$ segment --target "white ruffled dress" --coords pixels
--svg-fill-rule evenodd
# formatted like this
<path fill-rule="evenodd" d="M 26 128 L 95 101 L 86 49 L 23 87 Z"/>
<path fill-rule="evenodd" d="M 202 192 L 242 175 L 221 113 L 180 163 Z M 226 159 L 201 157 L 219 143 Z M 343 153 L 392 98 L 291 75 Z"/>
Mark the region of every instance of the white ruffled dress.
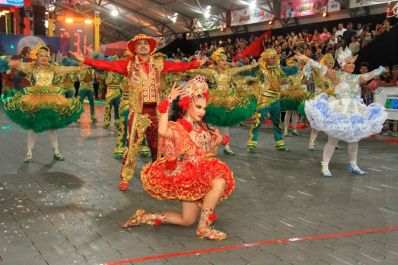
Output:
<path fill-rule="evenodd" d="M 373 103 L 368 106 L 364 104 L 361 98 L 361 89 L 359 85 L 359 80 L 361 77 L 367 80 L 368 76 L 350 74 L 343 71 L 336 71 L 337 75 L 340 80 L 340 84 L 335 87 L 335 97 L 328 97 L 324 92 L 313 99 L 305 102 L 305 113 L 311 125 L 311 127 L 319 131 L 323 131 L 330 136 L 349 143 L 358 141 L 369 136 L 380 132 L 387 117 L 387 113 L 384 107 L 377 103 Z M 376 75 L 384 71 L 382 67 L 375 70 L 372 74 Z"/>

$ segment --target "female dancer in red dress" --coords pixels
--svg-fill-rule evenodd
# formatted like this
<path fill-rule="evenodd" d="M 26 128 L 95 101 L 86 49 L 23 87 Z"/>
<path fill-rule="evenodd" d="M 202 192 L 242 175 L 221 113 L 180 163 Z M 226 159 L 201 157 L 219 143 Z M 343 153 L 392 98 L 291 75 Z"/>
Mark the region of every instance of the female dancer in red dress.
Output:
<path fill-rule="evenodd" d="M 126 228 L 141 224 L 157 225 L 168 223 L 186 226 L 190 226 L 194 224 L 200 212 L 200 220 L 196 233 L 198 237 L 216 240 L 222 240 L 227 238 L 226 233 L 212 229 L 210 225 L 216 218 L 214 209 L 219 201 L 229 196 L 234 188 L 234 181 L 233 174 L 227 165 L 214 157 L 218 144 L 228 144 L 228 137 L 220 135 L 218 130 L 209 128 L 202 120 L 205 114 L 207 103 L 209 99 L 207 85 L 203 76 L 198 76 L 187 82 L 184 87 L 173 87 L 167 99 L 160 101 L 158 105 L 159 117 L 159 148 L 162 158 L 145 166 L 141 173 L 141 177 L 144 189 L 152 196 L 160 200 L 165 199 L 178 200 L 182 202 L 182 212 L 147 213 L 140 208 L 122 227 Z M 172 121 L 168 120 L 168 112 L 170 104 L 181 95 L 178 104 L 174 104 Z"/>

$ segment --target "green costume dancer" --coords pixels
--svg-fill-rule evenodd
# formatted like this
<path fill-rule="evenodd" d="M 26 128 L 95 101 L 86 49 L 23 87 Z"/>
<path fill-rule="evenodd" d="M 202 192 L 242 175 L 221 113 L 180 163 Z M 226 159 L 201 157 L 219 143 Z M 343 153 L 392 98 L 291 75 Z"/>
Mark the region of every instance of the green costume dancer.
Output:
<path fill-rule="evenodd" d="M 88 69 L 82 68 L 79 72 L 78 76 L 80 83 L 80 85 L 78 95 L 82 104 L 86 97 L 88 98 L 90 106 L 90 111 L 92 123 L 97 121 L 97 119 L 95 115 L 94 96 L 95 95 L 93 86 L 94 76 L 94 71 L 90 69 Z"/>
<path fill-rule="evenodd" d="M 68 98 L 72 98 L 74 97 L 74 93 L 75 91 L 73 78 L 72 78 L 70 73 L 66 73 L 61 79 L 59 83 L 59 86 L 63 88 L 63 92 L 65 97 Z"/>
<path fill-rule="evenodd" d="M 114 109 L 114 122 L 116 126 L 119 126 L 119 107 L 121 99 L 121 90 L 120 85 L 124 77 L 120 74 L 115 73 L 111 72 L 107 72 L 106 75 L 106 79 L 105 81 L 107 86 L 106 95 L 105 107 L 104 120 L 104 124 L 103 128 L 108 129 L 110 125 L 111 119 L 111 114 L 112 106 Z"/>
<path fill-rule="evenodd" d="M 281 80 L 287 75 L 297 74 L 297 67 L 294 66 L 290 67 L 280 67 L 279 56 L 275 50 L 271 48 L 269 48 L 261 54 L 261 58 L 259 60 L 259 70 L 258 74 L 260 79 L 260 91 L 254 117 L 255 118 L 249 132 L 249 139 L 247 143 L 247 150 L 250 152 L 254 152 L 257 146 L 259 131 L 262 123 L 269 114 L 273 124 L 275 144 L 278 151 L 286 151 L 288 150 L 285 144 L 280 126 L 280 116 L 281 108 L 280 104 Z"/>

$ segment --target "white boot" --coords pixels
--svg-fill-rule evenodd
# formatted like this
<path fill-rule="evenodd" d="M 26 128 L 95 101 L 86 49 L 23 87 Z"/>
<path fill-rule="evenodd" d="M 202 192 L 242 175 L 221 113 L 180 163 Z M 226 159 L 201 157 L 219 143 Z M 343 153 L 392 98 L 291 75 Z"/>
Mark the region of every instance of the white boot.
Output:
<path fill-rule="evenodd" d="M 328 163 L 322 161 L 321 163 L 322 169 L 323 170 L 321 170 L 324 177 L 330 177 L 332 176 L 331 172 L 330 172 L 328 167 Z"/>
<path fill-rule="evenodd" d="M 31 163 L 32 161 L 32 150 L 30 149 L 28 149 L 26 156 L 24 160 L 25 163 Z"/>

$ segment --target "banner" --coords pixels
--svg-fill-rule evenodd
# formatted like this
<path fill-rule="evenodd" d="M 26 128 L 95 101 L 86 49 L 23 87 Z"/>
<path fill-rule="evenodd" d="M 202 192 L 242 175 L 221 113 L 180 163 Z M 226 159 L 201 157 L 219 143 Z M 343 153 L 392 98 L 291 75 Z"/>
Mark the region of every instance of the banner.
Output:
<path fill-rule="evenodd" d="M 263 22 L 273 20 L 274 16 L 270 11 L 272 10 L 270 6 L 266 4 L 263 4 L 253 9 L 252 8 L 248 8 L 239 10 L 235 10 L 231 11 L 231 26 L 243 25 Z"/>
<path fill-rule="evenodd" d="M 394 1 L 380 0 L 350 0 L 349 3 L 350 8 L 356 8 L 366 6 L 375 5 L 389 2 L 393 2 Z"/>
<path fill-rule="evenodd" d="M 226 27 L 225 19 L 226 15 L 225 11 L 224 13 L 216 15 L 212 15 L 208 18 L 195 18 L 193 23 L 193 27 L 195 32 L 208 31 L 224 28 Z"/>
<path fill-rule="evenodd" d="M 280 18 L 284 19 L 285 18 L 301 17 L 305 16 L 314 15 L 318 13 L 325 12 L 334 12 L 340 10 L 340 3 L 334 0 L 281 0 L 280 14 Z"/>
<path fill-rule="evenodd" d="M 13 6 L 23 7 L 24 5 L 24 0 L 0 0 L 0 5 L 4 5 Z"/>
<path fill-rule="evenodd" d="M 6 55 L 17 55 L 21 53 L 21 51 L 27 48 L 32 49 L 39 43 L 45 43 L 50 49 L 52 53 L 61 52 L 67 53 L 70 49 L 64 50 L 61 49 L 62 45 L 62 41 L 60 38 L 52 37 L 41 36 L 25 35 L 9 35 L 11 34 L 6 35 L 0 34 L 0 50 Z"/>

